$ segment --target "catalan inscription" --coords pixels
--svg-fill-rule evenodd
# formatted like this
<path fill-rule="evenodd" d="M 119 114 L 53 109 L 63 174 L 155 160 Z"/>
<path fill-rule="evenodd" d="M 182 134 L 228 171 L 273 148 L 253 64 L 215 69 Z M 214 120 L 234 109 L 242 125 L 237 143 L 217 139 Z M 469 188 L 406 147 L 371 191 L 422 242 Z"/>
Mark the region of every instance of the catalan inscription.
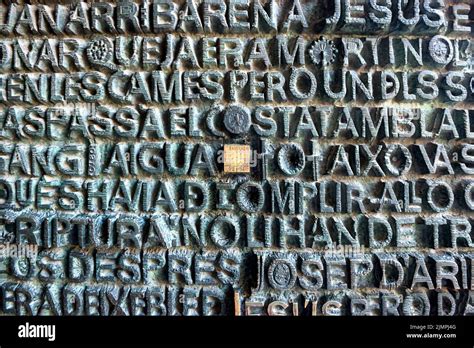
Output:
<path fill-rule="evenodd" d="M 468 0 L 139 0 L 135 1 L 8 1 L 0 4 L 0 315 L 19 315 L 322 316 L 474 315 L 474 5 Z"/>

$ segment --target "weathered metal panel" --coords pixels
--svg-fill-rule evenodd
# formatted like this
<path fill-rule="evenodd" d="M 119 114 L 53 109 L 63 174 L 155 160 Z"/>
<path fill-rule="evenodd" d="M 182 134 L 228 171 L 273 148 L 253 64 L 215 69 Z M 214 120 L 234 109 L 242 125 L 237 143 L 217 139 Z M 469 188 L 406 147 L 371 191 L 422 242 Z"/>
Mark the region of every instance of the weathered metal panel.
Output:
<path fill-rule="evenodd" d="M 461 315 L 474 313 L 474 233 L 472 229 L 474 202 L 474 125 L 474 53 L 472 1 L 336 0 L 159 0 L 155 1 L 87 2 L 32 1 L 0 4 L 0 263 L 1 315 Z"/>

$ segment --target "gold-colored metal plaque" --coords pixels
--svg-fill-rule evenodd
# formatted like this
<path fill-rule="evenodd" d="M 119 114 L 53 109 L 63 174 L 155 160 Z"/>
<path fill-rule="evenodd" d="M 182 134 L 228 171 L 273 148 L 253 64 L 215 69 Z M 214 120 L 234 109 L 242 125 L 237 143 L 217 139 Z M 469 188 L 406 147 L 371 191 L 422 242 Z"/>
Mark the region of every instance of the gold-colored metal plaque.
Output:
<path fill-rule="evenodd" d="M 250 146 L 246 145 L 224 145 L 224 173 L 250 173 L 250 159 L 251 151 Z"/>

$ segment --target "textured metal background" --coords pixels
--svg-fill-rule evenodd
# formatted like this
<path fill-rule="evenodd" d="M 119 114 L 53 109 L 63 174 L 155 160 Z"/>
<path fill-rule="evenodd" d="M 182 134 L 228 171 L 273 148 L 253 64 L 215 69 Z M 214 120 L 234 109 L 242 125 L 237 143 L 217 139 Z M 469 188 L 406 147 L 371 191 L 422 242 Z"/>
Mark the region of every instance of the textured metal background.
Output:
<path fill-rule="evenodd" d="M 473 10 L 470 1 L 233 0 L 173 1 L 123 2 L 4 2 L 0 7 L 0 314 L 13 315 L 461 315 L 474 313 L 474 234 L 472 230 L 474 154 L 474 76 Z"/>

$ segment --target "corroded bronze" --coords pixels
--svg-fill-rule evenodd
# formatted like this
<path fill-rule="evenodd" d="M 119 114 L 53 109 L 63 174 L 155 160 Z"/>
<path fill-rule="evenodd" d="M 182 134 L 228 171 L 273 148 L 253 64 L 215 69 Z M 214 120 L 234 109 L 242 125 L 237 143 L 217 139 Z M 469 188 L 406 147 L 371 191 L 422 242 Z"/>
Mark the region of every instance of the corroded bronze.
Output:
<path fill-rule="evenodd" d="M 474 180 L 474 37 L 472 0 L 390 0 L 139 0 L 114 2 L 57 1 L 6 2 L 0 9 L 0 315 L 35 315 L 466 315 L 474 313 Z"/>

